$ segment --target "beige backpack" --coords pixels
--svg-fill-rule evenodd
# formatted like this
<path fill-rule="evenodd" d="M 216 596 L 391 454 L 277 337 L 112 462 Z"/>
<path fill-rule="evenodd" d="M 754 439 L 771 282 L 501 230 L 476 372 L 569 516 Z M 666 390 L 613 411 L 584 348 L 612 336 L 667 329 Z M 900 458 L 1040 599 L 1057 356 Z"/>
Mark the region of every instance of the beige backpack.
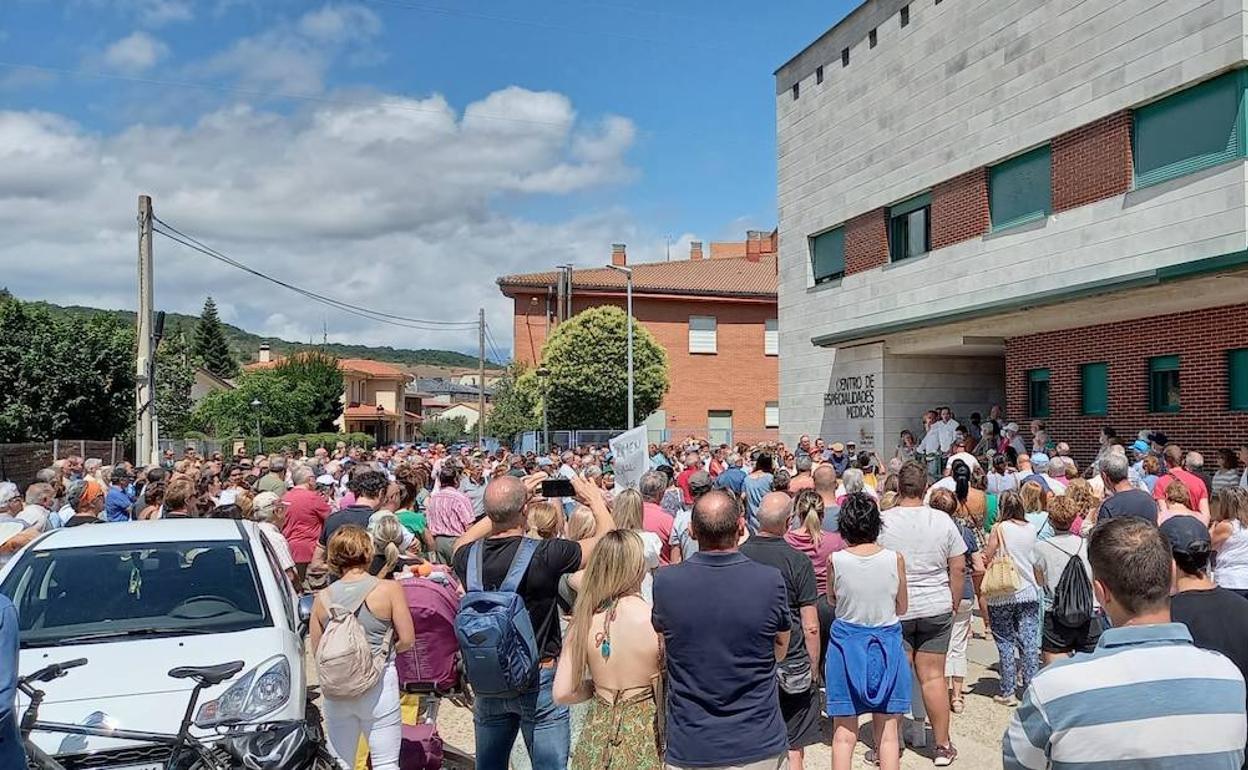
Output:
<path fill-rule="evenodd" d="M 314 657 L 320 688 L 326 697 L 337 699 L 350 699 L 358 697 L 366 692 L 379 681 L 388 657 L 390 636 L 380 652 L 374 653 L 367 637 L 367 633 L 358 619 L 358 614 L 366 599 L 378 582 L 376 578 L 372 578 L 368 590 L 361 593 L 359 600 L 348 606 L 331 601 L 330 596 L 331 588 L 326 590 L 325 598 L 330 599 L 329 615 Z"/>

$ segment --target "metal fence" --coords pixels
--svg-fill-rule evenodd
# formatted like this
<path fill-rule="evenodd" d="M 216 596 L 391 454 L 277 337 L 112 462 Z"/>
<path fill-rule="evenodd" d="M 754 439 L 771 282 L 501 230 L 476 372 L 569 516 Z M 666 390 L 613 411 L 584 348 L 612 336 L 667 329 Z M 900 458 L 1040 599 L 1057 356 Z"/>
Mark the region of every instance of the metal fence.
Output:
<path fill-rule="evenodd" d="M 8 444 L 0 444 L 0 479 L 11 481 L 23 489 L 34 481 L 38 471 L 49 466 L 56 460 L 76 455 L 86 459 L 98 459 L 106 465 L 113 465 L 124 460 L 132 460 L 132 448 L 121 439 L 114 438 L 106 440 L 56 439 L 51 441 Z"/>

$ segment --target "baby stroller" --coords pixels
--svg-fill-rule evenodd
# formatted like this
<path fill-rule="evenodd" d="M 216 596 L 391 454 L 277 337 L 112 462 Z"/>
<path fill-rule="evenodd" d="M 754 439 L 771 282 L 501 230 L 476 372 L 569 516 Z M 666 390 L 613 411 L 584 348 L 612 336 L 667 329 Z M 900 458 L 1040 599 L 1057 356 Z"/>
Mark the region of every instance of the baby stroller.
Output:
<path fill-rule="evenodd" d="M 417 700 L 415 720 L 404 719 L 400 764 L 403 770 L 432 770 L 442 767 L 463 770 L 475 767 L 472 759 L 444 746 L 436 725 L 439 703 L 444 697 L 463 707 L 471 708 L 472 696 L 463 671 L 454 625 L 459 603 L 458 584 L 450 573 L 435 571 L 427 577 L 413 577 L 400 580 L 416 630 L 413 648 L 396 656 L 396 668 L 405 703 Z"/>

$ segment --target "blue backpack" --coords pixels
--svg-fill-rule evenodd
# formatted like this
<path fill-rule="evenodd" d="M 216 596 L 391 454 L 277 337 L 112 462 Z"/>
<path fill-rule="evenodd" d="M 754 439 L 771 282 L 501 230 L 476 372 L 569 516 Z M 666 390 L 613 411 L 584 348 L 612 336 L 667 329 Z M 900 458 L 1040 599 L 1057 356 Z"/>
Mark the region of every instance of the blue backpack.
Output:
<path fill-rule="evenodd" d="M 536 690 L 539 653 L 530 616 L 524 601 L 517 591 L 538 545 L 538 540 L 523 537 L 505 578 L 497 591 L 484 591 L 482 581 L 484 545 L 482 541 L 473 542 L 468 558 L 466 595 L 461 599 L 454 626 L 469 681 L 477 694 L 488 696 L 508 696 Z"/>

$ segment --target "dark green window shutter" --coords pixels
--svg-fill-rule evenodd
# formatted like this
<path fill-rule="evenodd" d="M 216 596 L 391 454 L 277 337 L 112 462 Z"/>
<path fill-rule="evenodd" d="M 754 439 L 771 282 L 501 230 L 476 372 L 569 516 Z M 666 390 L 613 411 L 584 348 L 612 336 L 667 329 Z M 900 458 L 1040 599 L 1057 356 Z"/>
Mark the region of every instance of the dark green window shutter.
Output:
<path fill-rule="evenodd" d="M 991 218 L 993 230 L 999 230 L 1043 218 L 1051 211 L 1051 147 L 1046 145 L 991 167 L 989 174 L 989 193 Z"/>
<path fill-rule="evenodd" d="M 1091 363 L 1081 366 L 1081 392 L 1082 414 L 1087 415 L 1108 415 L 1108 368 L 1106 363 Z"/>
<path fill-rule="evenodd" d="M 1029 416 L 1033 418 L 1046 418 L 1050 416 L 1050 371 L 1046 369 L 1034 369 L 1027 372 L 1028 395 L 1028 406 Z"/>
<path fill-rule="evenodd" d="M 1180 411 L 1180 356 L 1174 355 L 1151 358 L 1149 362 L 1149 402 L 1150 411 L 1172 413 Z"/>
<path fill-rule="evenodd" d="M 1142 187 L 1168 180 L 1244 156 L 1243 104 L 1244 90 L 1244 70 L 1237 70 L 1197 85 L 1136 110 L 1134 114 L 1134 153 L 1136 187 Z"/>
<path fill-rule="evenodd" d="M 827 282 L 843 276 L 845 272 L 844 237 L 844 227 L 838 227 L 809 238 L 813 277 L 816 284 Z"/>
<path fill-rule="evenodd" d="M 1248 411 L 1248 349 L 1228 350 L 1228 373 L 1229 407 L 1232 411 Z"/>

